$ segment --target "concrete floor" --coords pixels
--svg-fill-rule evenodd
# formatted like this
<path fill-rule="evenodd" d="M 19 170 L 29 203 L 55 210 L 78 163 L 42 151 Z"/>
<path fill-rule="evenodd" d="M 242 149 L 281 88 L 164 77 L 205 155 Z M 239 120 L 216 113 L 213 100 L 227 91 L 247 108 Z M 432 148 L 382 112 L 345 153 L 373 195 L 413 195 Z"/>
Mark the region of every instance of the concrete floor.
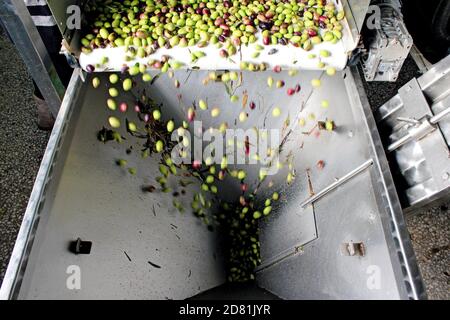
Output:
<path fill-rule="evenodd" d="M 38 130 L 36 123 L 37 116 L 35 103 L 32 97 L 33 91 L 33 84 L 19 55 L 6 37 L 1 33 L 0 38 L 0 149 L 0 281 L 2 280 L 8 263 L 9 257 L 13 247 L 32 188 L 50 133 Z"/>
<path fill-rule="evenodd" d="M 33 86 L 27 71 L 18 54 L 0 29 L 0 172 L 0 284 L 4 276 L 8 262 L 34 182 L 47 141 L 50 133 L 38 130 L 36 124 L 36 108 L 32 96 Z M 443 299 L 450 300 L 450 218 L 449 203 L 407 217 L 407 223 L 425 284 L 430 299 Z M 401 85 L 416 75 L 417 71 L 412 61 L 408 59 L 398 84 L 371 84 L 366 87 L 372 106 L 378 106 L 393 96 Z"/>

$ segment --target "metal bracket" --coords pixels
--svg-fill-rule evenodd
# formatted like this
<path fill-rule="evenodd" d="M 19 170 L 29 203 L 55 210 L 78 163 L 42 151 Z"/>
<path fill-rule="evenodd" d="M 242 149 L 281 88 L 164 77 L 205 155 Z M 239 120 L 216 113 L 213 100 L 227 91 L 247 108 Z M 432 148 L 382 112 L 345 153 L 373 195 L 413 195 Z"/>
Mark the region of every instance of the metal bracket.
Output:
<path fill-rule="evenodd" d="M 387 147 L 387 152 L 392 152 L 409 142 L 413 140 L 419 141 L 434 131 L 438 129 L 437 124 L 450 113 L 450 106 L 433 116 L 425 114 L 421 120 L 413 119 L 409 117 L 396 117 L 399 122 L 407 123 L 407 134 L 393 142 Z M 414 105 L 419 106 L 424 110 L 430 110 L 429 105 L 416 78 L 409 82 L 409 83 L 399 90 L 399 95 L 404 106 Z"/>
<path fill-rule="evenodd" d="M 364 245 L 362 242 L 356 243 L 351 241 L 348 243 L 342 243 L 341 246 L 341 253 L 345 256 L 358 256 L 362 257 L 366 255 L 365 254 L 366 250 Z"/>
<path fill-rule="evenodd" d="M 380 27 L 373 30 L 365 29 L 365 44 L 368 51 L 361 61 L 366 81 L 396 81 L 402 66 L 410 51 L 413 44 L 413 39 L 406 29 L 400 9 L 400 4 L 394 0 L 385 0 L 376 4 L 381 15 L 380 20 Z"/>
<path fill-rule="evenodd" d="M 438 129 L 437 124 L 439 121 L 443 120 L 446 116 L 450 114 L 450 106 L 439 113 L 432 117 L 425 117 L 421 122 L 413 119 L 398 118 L 398 120 L 407 122 L 406 121 L 414 123 L 414 126 L 409 128 L 407 134 L 398 140 L 388 146 L 387 151 L 392 152 L 396 150 L 407 143 L 413 140 L 419 141 L 425 137 L 429 134 Z"/>
<path fill-rule="evenodd" d="M 70 243 L 69 250 L 70 251 L 75 254 L 90 254 L 92 246 L 92 242 L 88 241 L 82 241 L 81 238 L 79 238 L 75 241 L 73 241 Z"/>

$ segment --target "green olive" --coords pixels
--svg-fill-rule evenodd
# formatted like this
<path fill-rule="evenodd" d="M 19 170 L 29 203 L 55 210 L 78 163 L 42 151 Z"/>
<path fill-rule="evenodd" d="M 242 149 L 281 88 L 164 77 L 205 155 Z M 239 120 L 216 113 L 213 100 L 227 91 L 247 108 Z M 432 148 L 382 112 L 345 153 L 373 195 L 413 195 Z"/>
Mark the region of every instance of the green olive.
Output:
<path fill-rule="evenodd" d="M 130 91 L 132 89 L 133 83 L 131 79 L 128 78 L 124 80 L 122 84 L 123 86 L 123 90 L 126 91 Z"/>
<path fill-rule="evenodd" d="M 117 108 L 117 104 L 114 99 L 111 99 L 111 98 L 107 100 L 107 105 L 109 109 L 115 111 Z"/>
<path fill-rule="evenodd" d="M 94 77 L 92 81 L 92 85 L 94 88 L 98 88 L 99 87 L 101 83 L 99 78 L 98 77 Z"/>
<path fill-rule="evenodd" d="M 161 119 L 161 112 L 158 110 L 154 110 L 152 114 L 154 119 L 158 121 Z"/>
<path fill-rule="evenodd" d="M 167 130 L 169 133 L 173 132 L 174 128 L 175 128 L 175 124 L 173 120 L 170 120 L 170 122 L 169 120 L 167 124 L 166 128 L 167 126 Z"/>
<path fill-rule="evenodd" d="M 164 145 L 163 141 L 159 140 L 156 143 L 155 147 L 157 152 L 159 153 L 163 151 Z"/>
<path fill-rule="evenodd" d="M 119 95 L 119 91 L 115 88 L 110 88 L 109 91 L 109 95 L 112 97 L 117 97 Z"/>
<path fill-rule="evenodd" d="M 118 75 L 114 73 L 115 74 L 111 74 L 109 77 L 109 80 L 111 84 L 115 84 L 119 81 L 119 77 Z"/>
<path fill-rule="evenodd" d="M 114 117 L 109 117 L 108 121 L 111 127 L 114 128 L 119 128 L 120 126 L 120 120 L 118 118 Z"/>

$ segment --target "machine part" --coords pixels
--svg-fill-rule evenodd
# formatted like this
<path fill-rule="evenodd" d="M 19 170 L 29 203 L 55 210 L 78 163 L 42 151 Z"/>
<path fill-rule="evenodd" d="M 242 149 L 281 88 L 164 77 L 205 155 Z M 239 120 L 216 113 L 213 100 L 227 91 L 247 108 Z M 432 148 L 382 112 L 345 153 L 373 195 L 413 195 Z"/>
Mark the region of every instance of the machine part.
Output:
<path fill-rule="evenodd" d="M 67 45 L 72 53 L 78 52 L 78 45 L 74 45 L 79 40 L 78 35 L 78 31 L 75 27 L 77 26 L 69 26 L 68 21 L 69 19 L 70 24 L 82 21 L 82 15 L 83 9 L 90 0 L 47 0 L 47 3 L 57 23 L 59 29 Z"/>
<path fill-rule="evenodd" d="M 419 78 L 411 81 L 399 90 L 399 94 L 378 109 L 376 117 L 380 130 L 383 134 L 383 141 L 393 161 L 391 161 L 392 169 L 400 194 L 400 198 L 403 206 L 408 213 L 437 201 L 443 201 L 449 198 L 450 192 L 450 181 L 445 179 L 450 167 L 450 70 L 450 56 L 448 56 Z"/>
<path fill-rule="evenodd" d="M 430 70 L 433 66 L 425 57 L 420 51 L 415 44 L 411 49 L 410 54 L 417 66 L 421 74 L 423 74 Z"/>
<path fill-rule="evenodd" d="M 411 119 L 397 118 L 397 120 L 406 122 L 415 123 L 412 127 L 408 128 L 408 133 L 401 138 L 389 145 L 387 149 L 388 152 L 392 152 L 396 150 L 411 141 L 414 140 L 418 141 L 425 137 L 429 134 L 438 129 L 437 125 L 440 121 L 445 119 L 450 113 L 450 106 L 442 111 L 438 114 L 430 118 L 425 118 L 422 122 L 415 120 Z"/>
<path fill-rule="evenodd" d="M 378 5 L 380 16 L 380 23 L 378 27 L 367 27 L 364 40 L 367 51 L 361 60 L 363 70 L 366 81 L 388 81 L 392 82 L 396 81 L 402 66 L 410 51 L 413 44 L 413 40 L 405 26 L 400 9 L 395 3 L 379 3 Z"/>
<path fill-rule="evenodd" d="M 95 66 L 95 72 L 112 71 L 120 71 L 124 65 L 130 66 L 138 63 L 145 64 L 150 60 L 160 60 L 164 56 L 169 56 L 181 64 L 181 69 L 220 70 L 239 70 L 241 61 L 246 62 L 250 61 L 256 65 L 267 64 L 273 67 L 280 64 L 283 68 L 314 70 L 320 70 L 324 68 L 320 66 L 319 61 L 326 63 L 327 67 L 332 67 L 338 70 L 342 70 L 346 67 L 350 54 L 358 45 L 360 38 L 360 29 L 369 5 L 370 0 L 338 0 L 334 0 L 337 10 L 344 10 L 347 15 L 342 21 L 343 28 L 341 40 L 335 44 L 325 42 L 315 45 L 311 51 L 307 51 L 292 45 L 281 45 L 269 46 L 269 48 L 278 50 L 276 54 L 270 54 L 270 50 L 262 50 L 257 57 L 253 57 L 254 45 L 240 46 L 238 55 L 232 59 L 220 59 L 219 51 L 214 45 L 210 44 L 200 49 L 206 56 L 192 63 L 189 48 L 174 47 L 168 49 L 163 47 L 158 49 L 155 53 L 143 58 L 135 57 L 131 60 L 127 58 L 127 54 L 122 47 L 95 48 L 91 53 L 81 53 L 79 58 L 81 67 L 86 71 L 88 66 Z M 309 59 L 311 55 L 320 57 L 320 51 L 329 51 L 330 57 Z M 109 60 L 105 63 L 100 63 L 105 56 Z M 261 36 L 259 36 L 258 44 L 263 45 Z"/>
<path fill-rule="evenodd" d="M 4 0 L 0 2 L 0 19 L 8 34 L 14 43 L 18 51 L 28 68 L 30 74 L 39 88 L 53 115 L 56 119 L 65 90 L 65 89 L 58 75 L 39 33 L 32 20 L 23 0 Z"/>
<path fill-rule="evenodd" d="M 66 57 L 67 63 L 68 63 L 70 67 L 75 68 L 79 68 L 80 66 L 77 58 L 69 51 L 63 47 L 61 53 Z"/>
<path fill-rule="evenodd" d="M 92 242 L 88 241 L 82 241 L 79 237 L 76 241 L 72 241 L 69 246 L 69 251 L 70 251 L 75 254 L 90 254 L 92 246 Z"/>
<path fill-rule="evenodd" d="M 355 68 L 331 77 L 321 77 L 320 72 L 303 72 L 294 79 L 282 71 L 287 87 L 302 82 L 302 92 L 296 100 L 284 94 L 265 95 L 267 78 L 264 73 L 243 72 L 245 89 L 250 97 L 264 97 L 264 101 L 258 100 L 258 110 L 246 121 L 244 130 L 255 126 L 284 129 L 283 148 L 299 160 L 292 163 L 297 177 L 289 188 L 283 175 L 270 176 L 274 185 L 284 185 L 273 214 L 261 224 L 261 243 L 262 265 L 257 274 L 258 285 L 283 298 L 316 298 L 320 299 L 357 298 L 415 299 L 424 298 L 424 291 L 395 190 L 374 122 L 357 72 Z M 94 142 L 96 133 L 110 113 L 104 105 L 105 88 L 94 90 L 89 80 L 82 84 L 78 74 L 72 78 L 54 134 L 47 151 L 1 292 L 1 297 L 25 299 L 54 297 L 71 299 L 88 298 L 186 298 L 225 283 L 219 235 L 210 232 L 191 215 L 171 211 L 171 199 L 159 193 L 142 194 L 140 187 L 149 178 L 124 176 L 113 161 L 122 154 L 122 150 Z M 229 98 L 220 82 L 201 87 L 196 84 L 208 74 L 202 71 L 188 72 L 179 70 L 173 75 L 184 85 L 179 88 L 181 97 L 192 102 L 200 96 L 214 97 L 216 105 L 229 105 Z M 186 116 L 168 77 L 161 77 L 151 85 L 141 83 L 156 102 L 161 102 L 178 121 Z M 309 184 L 320 191 L 331 184 L 336 176 L 343 177 L 368 159 L 374 160 L 372 166 L 304 210 L 299 204 L 310 195 Z M 299 117 L 306 117 L 312 113 L 319 119 L 333 118 L 338 128 L 333 132 L 321 132 L 321 138 L 307 132 L 317 124 L 311 120 L 306 128 L 299 127 Z M 96 243 L 96 250 L 88 257 L 69 254 L 63 244 L 79 235 Z M 231 107 L 222 109 L 220 117 L 214 118 L 208 113 L 198 114 L 206 127 L 217 127 L 223 120 L 232 123 L 241 110 Z M 75 291 L 66 289 L 66 267 L 77 264 L 83 272 L 83 290 Z M 339 245 L 356 239 L 369 249 L 358 261 L 341 255 Z M 145 159 L 129 155 L 137 170 L 153 177 L 158 170 L 158 159 L 151 157 Z M 381 274 L 380 280 L 381 288 L 367 287 L 366 282 L 374 269 Z M 274 104 L 282 105 L 287 119 L 269 117 Z M 259 166 L 245 166 L 250 184 L 258 179 Z M 230 184 L 221 197 L 233 197 L 242 193 L 237 185 Z M 332 96 L 335 107 L 324 110 L 320 102 Z M 313 91 L 311 79 L 322 79 L 322 89 Z M 272 194 L 268 188 L 261 188 L 258 198 L 266 199 Z M 280 253 L 291 254 L 278 262 L 269 264 Z M 149 261 L 161 267 L 149 269 Z M 321 159 L 324 164 L 320 169 L 315 165 Z M 100 74 L 101 81 L 106 81 L 108 75 Z M 178 226 L 176 230 L 170 230 L 170 223 Z"/>
<path fill-rule="evenodd" d="M 110 49 L 96 50 L 96 53 L 89 55 L 81 54 L 79 45 L 80 37 L 78 30 L 68 28 L 66 22 L 69 16 L 68 7 L 75 5 L 81 8 L 85 8 L 90 3 L 85 0 L 49 0 L 48 4 L 59 27 L 64 39 L 64 48 L 63 52 L 68 59 L 70 65 L 74 67 L 78 67 L 78 63 L 74 63 L 73 57 L 80 58 L 82 67 L 86 67 L 89 64 L 96 64 L 97 60 L 105 56 L 112 57 L 116 57 L 106 66 L 102 67 L 108 71 L 115 70 L 120 70 L 123 64 L 120 58 L 123 52 L 119 49 L 114 50 Z M 337 2 L 346 13 L 343 45 L 333 46 L 323 49 L 329 49 L 333 52 L 332 59 L 328 59 L 327 64 L 334 65 L 339 69 L 343 69 L 349 55 L 356 47 L 360 40 L 360 34 L 370 2 L 370 0 L 342 0 Z M 317 69 L 317 60 L 304 58 L 312 52 L 305 53 L 303 52 L 291 59 L 286 57 L 290 54 L 287 52 L 285 57 L 276 56 L 279 60 L 284 61 L 290 60 L 294 62 L 293 68 Z M 203 59 L 200 61 L 200 68 L 211 69 L 225 69 L 229 68 L 233 69 L 237 66 L 229 61 L 227 66 L 224 59 L 216 59 L 210 54 L 211 59 Z M 154 58 L 167 54 L 173 57 L 178 55 L 177 50 L 172 50 L 164 53 L 162 49 Z M 269 62 L 271 57 L 263 53 L 257 58 L 263 62 Z M 180 62 L 185 58 L 185 53 L 180 53 Z M 248 57 L 254 50 L 247 50 Z M 221 65 L 219 67 L 215 61 L 220 61 Z M 315 51 L 320 52 L 319 47 Z M 101 71 L 101 67 L 95 71 Z M 249 59 L 255 62 L 254 58 Z M 244 51 L 247 47 L 243 47 Z"/>

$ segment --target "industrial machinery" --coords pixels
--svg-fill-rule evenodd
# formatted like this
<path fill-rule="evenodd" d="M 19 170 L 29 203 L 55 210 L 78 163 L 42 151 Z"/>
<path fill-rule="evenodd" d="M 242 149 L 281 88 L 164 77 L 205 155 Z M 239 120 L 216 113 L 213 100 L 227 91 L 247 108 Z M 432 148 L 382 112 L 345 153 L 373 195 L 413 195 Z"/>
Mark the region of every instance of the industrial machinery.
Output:
<path fill-rule="evenodd" d="M 274 175 L 270 185 L 278 186 L 281 199 L 273 208 L 273 213 L 259 223 L 261 262 L 256 268 L 255 286 L 244 290 L 238 286 L 233 293 L 232 298 L 333 299 L 424 299 L 426 295 L 403 216 L 405 210 L 411 211 L 434 200 L 448 197 L 450 188 L 449 131 L 450 125 L 449 56 L 418 79 L 413 79 L 374 115 L 368 102 L 358 66 L 354 64 L 353 54 L 362 56 L 362 74 L 369 80 L 395 80 L 412 43 L 395 8 L 382 9 L 381 27 L 366 48 L 361 39 L 370 1 L 336 1 L 346 12 L 346 34 L 343 46 L 330 63 L 340 71 L 332 78 L 304 63 L 297 77 L 288 77 L 288 70 L 277 73 L 290 88 L 300 83 L 302 88 L 296 99 L 277 93 L 267 95 L 266 75 L 262 72 L 242 71 L 242 88 L 249 96 L 259 97 L 257 113 L 242 124 L 236 124 L 239 108 L 223 110 L 219 118 L 206 113 L 197 116 L 206 127 L 219 125 L 224 120 L 246 130 L 254 127 L 279 129 L 282 133 L 282 148 L 293 160 L 289 167 L 295 174 L 295 180 L 288 186 L 283 184 L 284 179 Z M 114 161 L 124 151 L 98 142 L 96 136 L 110 113 L 103 105 L 108 88 L 92 89 L 91 82 L 95 75 L 76 68 L 63 100 L 24 218 L 0 294 L 2 299 L 173 299 L 230 297 L 224 266 L 224 239 L 220 232 L 209 232 L 195 216 L 174 210 L 171 195 L 160 193 L 142 193 L 141 188 L 158 175 L 159 158 L 152 156 L 146 159 L 130 154 L 128 159 L 142 175 L 131 176 L 118 169 Z M 199 86 L 211 68 L 221 70 L 216 61 L 207 61 L 197 70 L 176 70 L 173 75 L 182 84 L 175 95 L 172 78 L 162 77 L 150 84 L 140 81 L 135 87 L 145 90 L 179 122 L 185 118 L 179 101 L 195 101 L 200 96 L 207 96 L 220 106 L 230 102 L 220 83 Z M 64 28 L 65 8 L 78 1 L 48 1 L 65 37 L 66 54 L 72 62 L 86 68 L 96 56 L 80 56 L 74 48 L 79 40 L 78 32 Z M 108 71 L 117 71 L 121 67 L 111 59 L 111 65 L 95 74 L 102 83 L 108 81 Z M 240 194 L 239 186 L 229 183 L 221 197 L 230 199 Z M 331 132 L 317 128 L 316 123 L 332 118 L 337 128 Z M 257 184 L 259 165 L 246 172 L 249 184 Z M 267 117 L 274 105 L 283 105 L 283 118 Z M 264 187 L 257 195 L 262 199 L 270 198 L 269 188 Z M 195 182 L 183 191 L 192 195 L 200 184 Z M 9 7 L 9 22 L 22 15 Z M 75 273 L 81 275 L 79 286 L 70 285 Z M 320 91 L 315 89 L 311 79 L 321 79 Z M 133 95 L 123 94 L 123 101 L 132 101 Z M 4 4 L 13 5 L 15 1 L 7 0 Z"/>

